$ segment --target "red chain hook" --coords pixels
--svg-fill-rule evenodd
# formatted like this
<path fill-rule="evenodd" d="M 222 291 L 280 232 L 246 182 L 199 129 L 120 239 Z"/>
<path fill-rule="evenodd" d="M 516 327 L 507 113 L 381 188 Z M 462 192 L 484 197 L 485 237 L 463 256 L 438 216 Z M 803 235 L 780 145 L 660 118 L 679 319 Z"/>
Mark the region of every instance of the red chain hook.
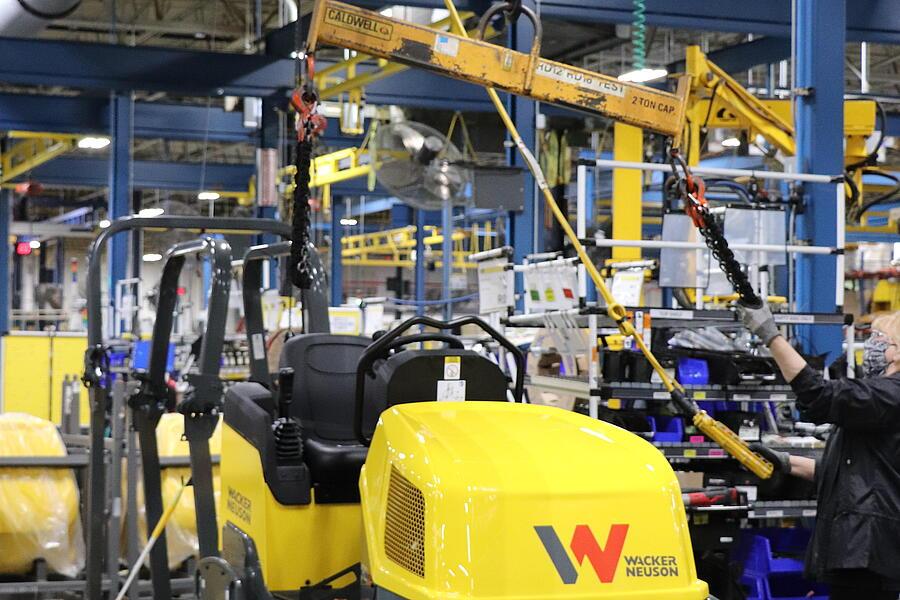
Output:
<path fill-rule="evenodd" d="M 701 178 L 693 176 L 688 166 L 678 151 L 674 148 L 670 153 L 672 160 L 672 167 L 678 180 L 685 203 L 685 211 L 696 227 L 703 229 L 706 225 L 707 201 L 705 197 L 705 183 Z M 678 176 L 676 165 L 682 167 L 683 177 Z"/>
<path fill-rule="evenodd" d="M 315 61 L 313 55 L 307 54 L 305 58 L 305 82 L 302 88 L 295 90 L 291 99 L 291 103 L 298 115 L 296 124 L 298 141 L 302 142 L 309 138 L 315 138 L 326 130 L 327 122 L 324 116 L 316 112 L 318 105 L 318 96 L 314 86 Z"/>

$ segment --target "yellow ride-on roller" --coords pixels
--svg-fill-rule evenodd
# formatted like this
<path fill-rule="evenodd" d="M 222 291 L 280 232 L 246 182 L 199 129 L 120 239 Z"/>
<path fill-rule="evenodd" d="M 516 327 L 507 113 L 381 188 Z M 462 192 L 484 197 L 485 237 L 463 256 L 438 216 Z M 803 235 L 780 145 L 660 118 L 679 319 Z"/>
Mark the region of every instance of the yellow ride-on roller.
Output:
<path fill-rule="evenodd" d="M 222 452 L 223 557 L 202 560 L 200 595 L 207 598 L 396 599 L 476 598 L 498 600 L 556 598 L 706 600 L 709 587 L 697 578 L 680 488 L 669 464 L 658 450 L 630 432 L 579 414 L 522 402 L 524 358 L 519 350 L 479 318 L 465 317 L 448 323 L 417 316 L 369 344 L 366 339 L 310 333 L 289 339 L 282 354 L 278 402 L 263 384 L 235 385 L 226 396 Z M 508 379 L 491 359 L 463 347 L 461 341 L 445 331 L 476 324 L 517 359 L 514 402 L 508 401 Z M 442 340 L 447 347 L 434 350 L 409 349 L 414 342 Z M 417 324 L 440 331 L 402 335 Z"/>

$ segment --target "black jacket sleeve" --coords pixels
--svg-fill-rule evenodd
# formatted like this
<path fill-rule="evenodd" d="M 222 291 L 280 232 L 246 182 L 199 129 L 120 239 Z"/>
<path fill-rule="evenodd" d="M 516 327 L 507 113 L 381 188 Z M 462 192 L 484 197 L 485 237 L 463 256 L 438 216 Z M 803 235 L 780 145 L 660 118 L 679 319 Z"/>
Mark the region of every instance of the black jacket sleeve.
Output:
<path fill-rule="evenodd" d="M 850 430 L 871 431 L 900 430 L 900 377 L 896 376 L 858 379 L 845 379 L 826 381 L 822 376 L 807 365 L 790 384 L 797 396 L 797 405 L 803 419 L 816 423 L 832 423 Z"/>

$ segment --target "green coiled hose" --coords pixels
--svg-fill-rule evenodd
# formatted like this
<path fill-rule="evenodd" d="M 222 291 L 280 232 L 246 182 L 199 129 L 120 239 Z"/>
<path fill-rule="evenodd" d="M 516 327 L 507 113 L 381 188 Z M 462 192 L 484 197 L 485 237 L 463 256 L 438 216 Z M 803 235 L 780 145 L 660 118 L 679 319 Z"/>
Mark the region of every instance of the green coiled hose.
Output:
<path fill-rule="evenodd" d="M 640 70 L 645 68 L 646 46 L 646 17 L 645 19 L 646 5 L 645 0 L 634 0 L 632 33 L 633 53 L 633 69 Z"/>

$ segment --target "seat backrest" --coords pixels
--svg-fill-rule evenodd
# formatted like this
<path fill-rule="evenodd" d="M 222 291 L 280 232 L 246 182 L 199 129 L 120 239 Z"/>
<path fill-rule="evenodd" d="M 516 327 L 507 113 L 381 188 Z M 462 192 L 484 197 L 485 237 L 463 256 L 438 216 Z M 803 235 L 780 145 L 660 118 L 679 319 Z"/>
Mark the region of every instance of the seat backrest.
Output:
<path fill-rule="evenodd" d="M 324 441 L 339 442 L 355 441 L 353 421 L 355 414 L 355 376 L 358 360 L 371 341 L 368 337 L 314 333 L 294 336 L 285 343 L 280 357 L 279 366 L 292 368 L 294 373 L 292 415 L 300 420 L 305 437 L 313 437 Z"/>

